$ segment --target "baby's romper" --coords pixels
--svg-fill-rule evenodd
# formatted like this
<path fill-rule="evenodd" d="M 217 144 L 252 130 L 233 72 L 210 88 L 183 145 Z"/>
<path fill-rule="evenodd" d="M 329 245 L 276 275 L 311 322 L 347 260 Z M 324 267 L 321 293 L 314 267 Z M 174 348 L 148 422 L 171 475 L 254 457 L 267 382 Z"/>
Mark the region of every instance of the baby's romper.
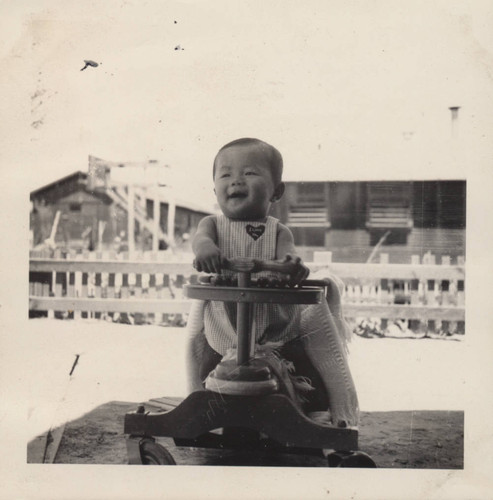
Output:
<path fill-rule="evenodd" d="M 265 260 L 276 260 L 276 247 L 278 227 L 278 220 L 269 216 L 265 223 L 233 220 L 221 214 L 217 216 L 216 222 L 217 232 L 217 244 L 223 256 L 229 259 L 241 257 Z M 255 334 L 255 343 L 262 344 L 269 342 L 280 342 L 284 343 L 297 337 L 300 331 L 300 306 L 295 304 L 252 304 L 253 329 Z M 204 327 L 206 339 L 211 347 L 217 352 L 223 356 L 228 349 L 237 347 L 236 318 L 236 303 L 228 303 L 213 301 L 209 301 L 205 303 L 204 316 Z M 253 278 L 276 275 L 270 272 L 252 273 Z M 236 273 L 224 270 L 221 274 L 232 275 Z"/>

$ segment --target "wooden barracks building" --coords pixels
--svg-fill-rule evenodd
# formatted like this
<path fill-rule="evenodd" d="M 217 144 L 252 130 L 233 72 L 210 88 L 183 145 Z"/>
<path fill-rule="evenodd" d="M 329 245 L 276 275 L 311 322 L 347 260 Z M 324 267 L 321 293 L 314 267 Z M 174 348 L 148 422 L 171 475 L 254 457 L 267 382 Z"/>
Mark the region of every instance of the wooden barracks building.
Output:
<path fill-rule="evenodd" d="M 353 247 L 354 253 L 364 254 L 380 241 L 387 248 L 408 246 L 422 247 L 420 253 L 427 250 L 426 246 L 437 247 L 439 251 L 449 246 L 452 254 L 455 250 L 463 255 L 465 250 L 466 202 L 466 182 L 461 180 L 436 181 L 328 182 L 286 182 L 286 195 L 272 207 L 272 214 L 291 228 L 298 246 L 333 249 L 338 249 L 341 255 Z"/>
<path fill-rule="evenodd" d="M 327 182 L 286 182 L 286 195 L 277 203 L 273 204 L 271 214 L 290 227 L 294 234 L 296 246 L 306 249 L 327 249 L 333 251 L 335 260 L 363 261 L 378 242 L 387 251 L 422 253 L 429 251 L 461 255 L 465 254 L 466 201 L 466 182 L 461 180 L 441 180 L 437 181 Z M 154 219 L 156 197 L 147 195 L 146 189 L 134 189 L 134 211 L 129 208 L 129 185 L 111 181 L 110 170 L 123 165 L 90 157 L 88 173 L 78 171 L 32 192 L 30 196 L 32 207 L 30 222 L 34 247 L 46 241 L 53 232 L 56 245 L 68 248 L 91 249 L 108 249 L 118 237 L 123 242 L 127 241 L 129 213 L 133 211 L 136 248 L 149 249 L 149 241 L 156 230 Z M 164 189 L 159 196 L 159 248 L 167 248 L 170 220 L 177 239 L 186 233 L 193 234 L 200 220 L 213 211 L 196 203 L 177 198 L 168 200 Z M 310 259 L 311 255 L 304 253 L 303 258 Z"/>
<path fill-rule="evenodd" d="M 123 242 L 127 241 L 129 205 L 127 186 L 94 181 L 95 172 L 87 173 L 78 171 L 31 192 L 30 197 L 32 205 L 30 220 L 33 247 L 44 243 L 53 232 L 55 245 L 62 247 L 80 249 L 106 249 L 111 247 L 118 236 Z M 140 249 L 149 249 L 149 241 L 155 229 L 153 220 L 155 197 L 148 197 L 145 189 L 135 189 L 133 214 L 134 218 L 135 238 Z M 183 235 L 193 233 L 201 219 L 212 212 L 196 203 L 177 198 L 172 201 L 173 205 L 174 235 L 178 238 Z M 169 201 L 163 193 L 159 199 L 159 248 L 167 248 Z"/>

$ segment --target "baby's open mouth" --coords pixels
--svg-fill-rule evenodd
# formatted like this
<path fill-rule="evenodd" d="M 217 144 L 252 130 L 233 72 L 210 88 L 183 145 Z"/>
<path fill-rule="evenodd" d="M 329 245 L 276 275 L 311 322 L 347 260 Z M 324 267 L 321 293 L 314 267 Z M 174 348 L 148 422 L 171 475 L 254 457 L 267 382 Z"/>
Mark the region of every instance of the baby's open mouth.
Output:
<path fill-rule="evenodd" d="M 235 198 L 243 198 L 247 197 L 247 193 L 241 192 L 235 192 L 228 195 L 229 200 L 230 199 Z"/>

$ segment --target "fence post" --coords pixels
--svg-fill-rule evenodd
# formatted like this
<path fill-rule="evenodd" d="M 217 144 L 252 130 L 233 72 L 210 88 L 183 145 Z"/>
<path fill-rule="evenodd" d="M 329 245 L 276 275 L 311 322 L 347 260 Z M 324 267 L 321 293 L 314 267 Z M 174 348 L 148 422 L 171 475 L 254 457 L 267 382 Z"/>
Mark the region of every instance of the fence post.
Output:
<path fill-rule="evenodd" d="M 75 288 L 75 273 L 73 272 L 69 272 L 68 275 L 67 296 L 68 297 L 74 298 L 76 297 Z M 68 311 L 68 318 L 70 319 L 74 319 L 75 315 L 74 316 L 75 311 Z"/>
<path fill-rule="evenodd" d="M 459 307 L 465 307 L 465 280 L 457 280 L 457 303 Z M 457 332 L 461 334 L 465 333 L 465 321 L 457 321 Z M 458 256 L 457 261 L 458 265 L 465 266 L 465 260 L 464 256 Z"/>
<path fill-rule="evenodd" d="M 452 303 L 450 289 L 450 280 L 442 280 L 440 284 L 440 302 L 442 306 L 449 307 Z M 445 335 L 449 334 L 456 330 L 456 323 L 451 321 L 442 319 L 440 323 L 440 332 Z M 441 260 L 441 266 L 450 266 L 451 262 L 451 257 L 447 255 L 442 255 Z"/>
<path fill-rule="evenodd" d="M 170 276 L 167 274 L 163 274 L 162 277 L 162 294 L 164 298 L 171 297 L 169 298 L 174 298 L 174 295 L 171 288 L 170 283 Z M 161 318 L 161 322 L 165 325 L 169 325 L 169 313 L 162 313 Z"/>
<path fill-rule="evenodd" d="M 137 298 L 141 298 L 143 290 L 142 289 L 142 274 L 139 273 L 135 275 L 135 284 L 133 292 L 134 297 Z M 144 324 L 144 315 L 145 314 L 136 312 L 133 316 L 134 316 L 134 324 Z"/>
<path fill-rule="evenodd" d="M 66 272 L 55 272 L 55 282 L 54 293 L 55 297 L 61 298 L 66 292 Z M 64 315 L 65 311 L 60 311 L 56 310 L 54 314 L 55 318 L 62 319 Z"/>
<path fill-rule="evenodd" d="M 383 303 L 388 304 L 393 304 L 394 300 L 393 294 L 390 288 L 390 283 L 388 279 L 381 279 L 379 283 L 380 291 L 380 299 Z M 389 318 L 381 317 L 380 320 L 380 331 L 385 332 L 388 327 Z M 380 253 L 379 258 L 379 262 L 384 265 L 389 263 L 389 253 Z"/>
<path fill-rule="evenodd" d="M 102 298 L 102 288 L 101 286 L 102 282 L 102 278 L 101 273 L 95 273 L 94 282 L 95 285 L 94 290 L 94 297 L 95 299 Z M 101 319 L 101 312 L 95 312 L 94 317 L 97 319 Z"/>
<path fill-rule="evenodd" d="M 156 275 L 155 274 L 151 274 L 149 275 L 148 288 L 148 294 L 149 298 L 154 299 L 157 297 Z M 156 317 L 155 313 L 150 313 L 149 312 L 148 317 L 149 322 L 154 323 L 155 323 L 155 319 Z"/>
<path fill-rule="evenodd" d="M 184 298 L 183 289 L 184 283 L 185 285 L 185 279 L 184 275 L 180 274 L 176 275 L 176 279 L 174 284 L 175 286 L 175 292 L 178 298 L 180 299 Z M 184 322 L 184 318 L 182 313 L 178 313 L 174 315 L 175 320 L 174 321 L 174 326 L 181 326 Z"/>

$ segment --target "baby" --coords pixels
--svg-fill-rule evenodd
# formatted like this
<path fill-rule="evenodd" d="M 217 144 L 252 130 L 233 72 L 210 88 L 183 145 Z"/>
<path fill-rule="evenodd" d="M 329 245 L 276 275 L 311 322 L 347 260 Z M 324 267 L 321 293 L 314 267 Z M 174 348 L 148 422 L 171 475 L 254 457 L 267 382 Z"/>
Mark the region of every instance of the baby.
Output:
<path fill-rule="evenodd" d="M 309 270 L 296 255 L 293 236 L 290 230 L 276 219 L 268 215 L 271 205 L 282 197 L 285 187 L 282 181 L 283 159 L 278 149 L 258 139 L 244 138 L 229 143 L 220 149 L 214 161 L 213 169 L 214 189 L 222 214 L 209 216 L 201 220 L 191 245 L 195 255 L 194 265 L 197 270 L 209 273 L 220 273 L 227 276 L 234 274 L 223 268 L 224 260 L 241 257 L 268 260 L 293 261 L 295 271 L 287 278 L 291 284 L 298 284 L 308 276 Z M 256 344 L 275 342 L 285 344 L 281 355 L 294 363 L 298 375 L 308 376 L 315 386 L 320 385 L 323 395 L 318 402 L 336 413 L 337 422 L 343 421 L 350 425 L 356 425 L 357 415 L 357 400 L 345 356 L 345 351 L 328 307 L 324 302 L 325 310 L 318 306 L 305 306 L 286 304 L 252 304 L 253 329 Z M 202 382 L 230 348 L 236 348 L 236 304 L 214 301 L 206 301 L 203 310 L 203 334 L 206 340 L 201 342 L 198 375 Z M 334 369 L 339 373 L 342 389 L 332 387 L 339 377 L 334 377 Z M 348 401 L 342 401 L 341 390 L 350 392 Z M 255 273 L 254 278 L 272 276 L 272 273 Z"/>

